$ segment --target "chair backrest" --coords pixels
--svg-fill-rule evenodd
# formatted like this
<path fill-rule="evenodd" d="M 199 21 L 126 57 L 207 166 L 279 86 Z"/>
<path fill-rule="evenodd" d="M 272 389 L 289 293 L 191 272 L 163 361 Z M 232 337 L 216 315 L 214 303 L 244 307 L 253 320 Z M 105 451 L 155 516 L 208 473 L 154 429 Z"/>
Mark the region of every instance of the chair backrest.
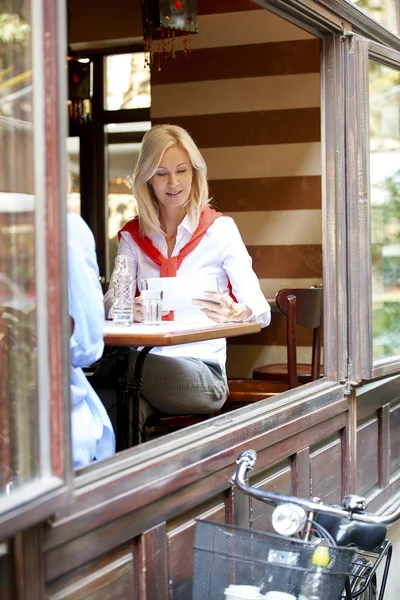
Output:
<path fill-rule="evenodd" d="M 289 388 L 297 387 L 297 363 L 296 340 L 296 324 L 304 327 L 313 329 L 313 337 L 311 371 L 312 380 L 318 379 L 320 374 L 320 363 L 322 339 L 322 317 L 323 291 L 321 287 L 314 288 L 286 288 L 279 291 L 276 295 L 276 303 L 279 309 L 287 318 L 287 322 L 286 326 L 287 336 L 288 378 Z"/>

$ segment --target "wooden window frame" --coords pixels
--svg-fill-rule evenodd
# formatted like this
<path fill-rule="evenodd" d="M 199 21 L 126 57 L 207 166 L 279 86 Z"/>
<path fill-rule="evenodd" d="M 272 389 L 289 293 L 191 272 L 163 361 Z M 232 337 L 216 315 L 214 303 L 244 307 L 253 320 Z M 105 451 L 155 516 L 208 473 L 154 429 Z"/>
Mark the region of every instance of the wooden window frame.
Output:
<path fill-rule="evenodd" d="M 37 477 L 23 486 L 14 488 L 9 495 L 0 497 L 0 540 L 5 540 L 17 532 L 49 517 L 71 500 L 72 464 L 70 449 L 70 436 L 69 377 L 64 375 L 69 373 L 69 332 L 66 243 L 66 150 L 65 146 L 66 128 L 65 100 L 66 96 L 65 57 L 66 38 L 63 24 L 65 20 L 65 1 L 41 0 L 31 4 L 31 31 L 33 82 L 33 96 L 34 166 L 36 207 L 35 211 L 37 282 L 38 372 L 39 421 L 38 428 L 41 445 L 40 469 Z"/>
<path fill-rule="evenodd" d="M 358 36 L 350 36 L 347 41 L 346 59 L 348 67 L 346 102 L 346 110 L 349 126 L 346 137 L 347 145 L 346 149 L 348 170 L 347 175 L 347 211 L 349 226 L 349 278 L 348 282 L 349 294 L 349 381 L 356 384 L 364 380 L 370 380 L 400 372 L 400 355 L 374 360 L 372 350 L 373 343 L 372 320 L 372 292 L 371 261 L 366 260 L 367 256 L 371 257 L 371 203 L 369 173 L 370 154 L 369 149 L 370 140 L 369 129 L 369 82 L 368 65 L 370 60 L 391 68 L 400 69 L 400 52 Z"/>

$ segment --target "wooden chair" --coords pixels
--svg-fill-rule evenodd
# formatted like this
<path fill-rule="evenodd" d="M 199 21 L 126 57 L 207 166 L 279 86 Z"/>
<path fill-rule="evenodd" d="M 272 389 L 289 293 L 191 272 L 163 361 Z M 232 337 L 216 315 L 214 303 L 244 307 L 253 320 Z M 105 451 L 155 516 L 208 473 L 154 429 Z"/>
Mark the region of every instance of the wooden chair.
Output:
<path fill-rule="evenodd" d="M 289 388 L 294 388 L 300 383 L 306 383 L 318 379 L 320 375 L 320 365 L 322 338 L 322 312 L 323 292 L 322 287 L 314 288 L 281 289 L 276 296 L 276 302 L 279 309 L 286 317 L 287 357 L 287 364 L 274 364 L 257 367 L 253 372 L 253 379 L 267 383 L 276 382 L 286 383 Z M 311 364 L 297 364 L 296 345 L 296 324 L 304 327 L 313 329 L 312 357 Z"/>

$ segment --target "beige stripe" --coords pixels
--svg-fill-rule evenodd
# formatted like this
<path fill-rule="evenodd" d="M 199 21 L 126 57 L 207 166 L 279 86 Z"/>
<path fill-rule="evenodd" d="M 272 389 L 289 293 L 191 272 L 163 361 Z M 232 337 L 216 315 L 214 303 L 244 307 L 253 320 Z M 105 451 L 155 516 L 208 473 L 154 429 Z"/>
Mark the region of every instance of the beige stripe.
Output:
<path fill-rule="evenodd" d="M 152 103 L 151 112 L 152 118 L 175 117 L 179 116 L 241 112 L 320 107 L 320 78 L 318 73 L 257 77 L 159 85 L 152 86 Z"/>
<path fill-rule="evenodd" d="M 295 245 L 318 244 L 322 244 L 322 211 L 318 209 L 314 210 L 306 210 L 264 211 L 240 212 L 224 213 L 234 219 L 240 231 L 243 240 L 246 245 Z"/>
<path fill-rule="evenodd" d="M 286 364 L 287 360 L 286 346 L 266 346 L 228 345 L 227 358 L 227 370 L 228 378 L 251 378 L 253 369 L 259 366 L 269 364 L 282 363 Z M 299 346 L 297 349 L 297 359 L 299 363 L 309 363 L 311 360 L 311 348 Z"/>
<path fill-rule="evenodd" d="M 235 179 L 265 177 L 279 177 L 313 175 L 321 175 L 321 145 L 320 142 L 284 144 L 219 148 L 206 148 L 201 150 L 208 166 L 208 173 L 209 179 Z"/>
<path fill-rule="evenodd" d="M 192 49 L 232 46 L 261 43 L 265 42 L 288 41 L 311 39 L 315 37 L 310 34 L 268 11 L 262 9 L 257 11 L 236 12 L 198 16 L 198 34 L 191 36 L 191 45 Z M 183 50 L 183 39 L 176 38 L 176 49 Z"/>
<path fill-rule="evenodd" d="M 277 292 L 282 289 L 287 288 L 306 288 L 319 285 L 323 282 L 321 278 L 292 278 L 288 279 L 284 278 L 272 279 L 263 278 L 259 280 L 261 289 L 264 295 L 268 299 L 274 299 Z"/>

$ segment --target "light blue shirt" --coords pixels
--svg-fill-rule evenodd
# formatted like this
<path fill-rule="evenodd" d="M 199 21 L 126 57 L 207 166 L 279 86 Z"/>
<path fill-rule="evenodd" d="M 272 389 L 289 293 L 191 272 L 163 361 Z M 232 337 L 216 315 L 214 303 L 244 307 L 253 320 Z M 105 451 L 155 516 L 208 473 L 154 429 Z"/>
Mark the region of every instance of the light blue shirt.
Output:
<path fill-rule="evenodd" d="M 71 418 L 73 463 L 75 468 L 86 466 L 95 459 L 101 460 L 115 453 L 115 437 L 111 423 L 103 404 L 91 386 L 81 368 L 90 365 L 100 358 L 104 349 L 103 336 L 104 312 L 102 290 L 98 279 L 99 271 L 96 258 L 94 238 L 88 226 L 78 214 L 71 212 L 67 216 L 69 315 L 74 319 L 74 330 L 70 340 L 71 368 L 71 391 L 72 413 Z"/>

